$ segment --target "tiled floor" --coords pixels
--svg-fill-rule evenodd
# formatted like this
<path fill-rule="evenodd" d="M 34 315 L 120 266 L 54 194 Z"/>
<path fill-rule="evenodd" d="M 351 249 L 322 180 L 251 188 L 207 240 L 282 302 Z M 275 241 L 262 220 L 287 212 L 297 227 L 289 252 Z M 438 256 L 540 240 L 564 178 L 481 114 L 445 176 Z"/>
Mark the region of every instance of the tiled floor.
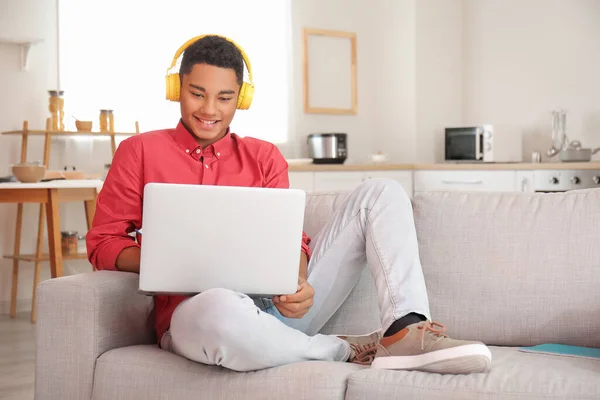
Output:
<path fill-rule="evenodd" d="M 34 392 L 33 388 L 34 382 L 35 342 L 35 325 L 30 323 L 30 315 L 27 313 L 17 315 L 17 319 L 12 319 L 7 315 L 4 314 L 0 315 L 0 399 L 5 400 L 31 400 L 34 396 Z"/>

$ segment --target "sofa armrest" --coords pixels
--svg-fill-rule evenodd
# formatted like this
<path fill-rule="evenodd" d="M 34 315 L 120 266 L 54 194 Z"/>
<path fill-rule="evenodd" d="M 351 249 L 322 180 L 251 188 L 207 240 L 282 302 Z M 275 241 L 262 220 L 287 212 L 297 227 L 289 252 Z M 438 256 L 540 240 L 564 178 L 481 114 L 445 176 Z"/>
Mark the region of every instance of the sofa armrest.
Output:
<path fill-rule="evenodd" d="M 36 359 L 35 376 L 35 399 L 91 399 L 95 365 L 98 357 L 108 350 L 138 344 L 156 343 L 151 314 L 154 308 L 152 297 L 138 294 L 138 274 L 110 271 L 98 271 L 42 281 L 37 290 Z"/>

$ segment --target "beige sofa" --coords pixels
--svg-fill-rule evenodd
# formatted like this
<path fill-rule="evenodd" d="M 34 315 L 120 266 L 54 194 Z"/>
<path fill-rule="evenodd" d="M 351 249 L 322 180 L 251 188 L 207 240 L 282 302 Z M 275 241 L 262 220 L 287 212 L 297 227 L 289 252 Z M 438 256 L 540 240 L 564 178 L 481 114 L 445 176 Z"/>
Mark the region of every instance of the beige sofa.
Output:
<path fill-rule="evenodd" d="M 35 388 L 36 400 L 93 399 L 97 400 L 142 399 L 427 399 L 600 399 L 600 360 L 522 353 L 517 347 L 549 342 L 600 347 L 600 189 L 557 194 L 433 193 L 417 194 L 413 201 L 422 262 L 434 319 L 447 325 L 453 337 L 482 340 L 491 346 L 493 360 L 491 372 L 461 376 L 377 370 L 347 363 L 306 362 L 248 373 L 241 373 L 195 363 L 157 348 L 152 331 L 152 304 L 150 298 L 136 294 L 137 275 L 117 272 L 95 272 L 46 281 L 39 286 Z M 378 327 L 377 304 L 369 274 L 365 272 L 359 284 L 322 332 L 358 334 L 371 331 Z M 309 195 L 307 200 L 306 231 L 314 235 L 345 197 L 343 193 Z"/>

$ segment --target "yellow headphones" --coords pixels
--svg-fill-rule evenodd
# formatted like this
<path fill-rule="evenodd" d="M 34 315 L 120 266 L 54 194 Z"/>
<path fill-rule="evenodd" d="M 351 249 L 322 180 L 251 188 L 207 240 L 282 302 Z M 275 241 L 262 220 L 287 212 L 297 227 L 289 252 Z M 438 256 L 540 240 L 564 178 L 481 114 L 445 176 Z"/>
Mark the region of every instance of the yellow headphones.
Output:
<path fill-rule="evenodd" d="M 166 81 L 166 99 L 172 101 L 179 101 L 180 97 L 180 85 L 181 87 L 179 73 L 169 73 L 169 70 L 175 66 L 177 60 L 188 47 L 196 41 L 208 35 L 200 35 L 189 40 L 185 43 L 177 50 L 170 66 L 167 70 Z M 254 88 L 251 65 L 248 57 L 244 50 L 236 43 L 232 40 L 226 37 L 218 35 L 215 35 L 223 38 L 234 44 L 241 53 L 247 69 L 250 83 L 244 82 L 241 86 L 237 103 L 237 109 L 247 110 L 250 107 L 254 93 Z"/>

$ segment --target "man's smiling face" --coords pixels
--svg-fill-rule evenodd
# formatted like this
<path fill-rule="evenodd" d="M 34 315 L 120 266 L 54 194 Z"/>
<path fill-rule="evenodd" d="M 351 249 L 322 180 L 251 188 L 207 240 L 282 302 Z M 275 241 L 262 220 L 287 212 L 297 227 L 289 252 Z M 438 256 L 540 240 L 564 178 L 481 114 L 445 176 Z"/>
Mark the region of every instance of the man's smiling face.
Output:
<path fill-rule="evenodd" d="M 235 113 L 240 86 L 237 82 L 235 70 L 206 64 L 195 64 L 189 73 L 182 76 L 180 98 L 181 115 L 184 124 L 203 148 L 221 139 L 226 133 Z"/>

